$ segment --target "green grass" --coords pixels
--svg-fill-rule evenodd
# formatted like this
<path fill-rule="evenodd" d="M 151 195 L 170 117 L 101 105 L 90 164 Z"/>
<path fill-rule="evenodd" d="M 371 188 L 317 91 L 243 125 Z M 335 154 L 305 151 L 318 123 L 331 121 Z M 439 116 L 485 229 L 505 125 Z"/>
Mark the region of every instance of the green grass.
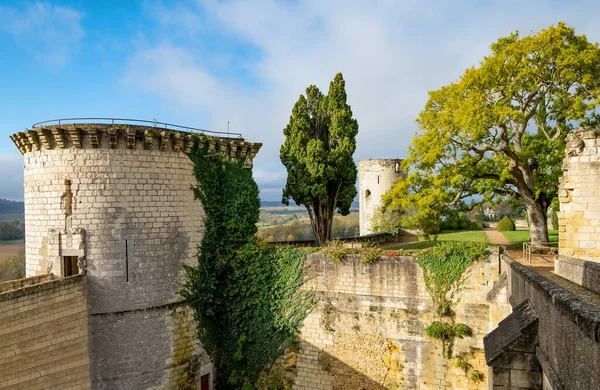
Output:
<path fill-rule="evenodd" d="M 530 241 L 530 234 L 529 230 L 518 230 L 516 231 L 503 231 L 504 236 L 510 241 L 512 245 L 518 248 L 522 248 L 522 243 Z M 549 242 L 558 242 L 558 231 L 554 230 L 549 230 Z"/>
<path fill-rule="evenodd" d="M 24 242 L 24 238 L 19 238 L 21 239 L 17 239 L 2 241 L 0 241 L 0 244 L 11 244 L 22 243 Z"/>
<path fill-rule="evenodd" d="M 446 241 L 476 242 L 487 242 L 487 237 L 484 231 L 441 231 L 437 237 L 437 241 L 425 241 L 423 237 L 419 237 L 420 242 L 417 242 L 401 245 L 385 248 L 391 250 L 398 249 L 422 249 L 434 246 L 437 242 Z"/>

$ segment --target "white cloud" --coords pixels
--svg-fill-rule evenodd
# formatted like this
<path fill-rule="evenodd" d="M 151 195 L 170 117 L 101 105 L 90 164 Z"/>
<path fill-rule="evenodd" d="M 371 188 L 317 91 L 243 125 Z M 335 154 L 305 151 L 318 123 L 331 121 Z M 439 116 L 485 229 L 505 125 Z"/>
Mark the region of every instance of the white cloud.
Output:
<path fill-rule="evenodd" d="M 293 2 L 278 2 L 271 0 L 238 0 L 225 2 L 205 1 L 178 9 L 186 10 L 182 29 L 193 38 L 186 42 L 164 39 L 137 52 L 129 59 L 125 81 L 162 97 L 190 119 L 203 121 L 198 125 L 221 129 L 228 119 L 234 131 L 241 131 L 246 137 L 265 143 L 255 162 L 255 173 L 265 199 L 279 199 L 276 187 L 282 188 L 286 176 L 277 156 L 283 139 L 282 129 L 286 125 L 294 103 L 309 84 L 315 84 L 326 92 L 329 82 L 338 71 L 343 73 L 347 84 L 348 100 L 360 125 L 356 158 L 385 157 L 403 157 L 417 127 L 414 121 L 426 102 L 428 90 L 436 89 L 458 78 L 466 68 L 475 64 L 488 52 L 489 45 L 498 38 L 518 29 L 525 33 L 565 20 L 593 40 L 600 39 L 596 25 L 591 21 L 592 9 L 600 10 L 595 3 L 568 7 L 560 4 L 548 6 L 542 1 L 484 3 L 477 2 L 439 3 L 436 8 L 419 1 L 380 1 L 376 2 L 301 0 Z M 215 57 L 197 47 L 210 27 L 223 36 L 253 48 L 258 54 L 249 59 L 231 52 L 227 63 L 242 61 L 247 77 L 223 76 L 215 67 Z M 178 27 L 171 17 L 161 17 L 156 23 L 171 32 Z M 197 29 L 189 27 L 207 20 L 212 21 Z"/>
<path fill-rule="evenodd" d="M 81 23 L 83 15 L 79 12 L 70 8 L 59 6 L 55 6 L 45 2 L 35 2 L 27 5 L 24 9 L 0 6 L 0 29 L 9 33 L 24 47 L 31 51 L 41 61 L 52 67 L 58 67 L 63 66 L 78 48 L 79 44 L 85 33 Z"/>

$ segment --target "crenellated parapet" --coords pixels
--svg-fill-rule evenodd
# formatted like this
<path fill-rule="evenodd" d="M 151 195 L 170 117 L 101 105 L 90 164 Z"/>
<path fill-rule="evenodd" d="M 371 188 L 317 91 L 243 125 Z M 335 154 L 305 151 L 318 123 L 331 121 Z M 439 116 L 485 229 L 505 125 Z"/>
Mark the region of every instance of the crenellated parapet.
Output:
<path fill-rule="evenodd" d="M 74 124 L 53 125 L 33 128 L 9 136 L 23 155 L 35 151 L 73 148 L 80 149 L 84 148 L 97 149 L 103 148 L 114 149 L 138 149 L 179 152 L 189 153 L 195 147 L 201 148 L 206 147 L 211 156 L 227 159 L 243 158 L 246 162 L 246 166 L 250 167 L 254 158 L 262 146 L 262 143 L 248 142 L 241 138 L 230 138 L 211 136 L 199 133 L 188 132 L 145 126 L 125 124 Z"/>

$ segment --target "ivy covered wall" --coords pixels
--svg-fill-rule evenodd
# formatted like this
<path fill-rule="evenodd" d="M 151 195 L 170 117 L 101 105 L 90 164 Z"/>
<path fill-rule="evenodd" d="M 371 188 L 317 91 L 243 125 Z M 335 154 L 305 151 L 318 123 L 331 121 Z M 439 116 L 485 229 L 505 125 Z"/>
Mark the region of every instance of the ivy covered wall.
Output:
<path fill-rule="evenodd" d="M 197 199 L 201 201 L 205 214 L 205 231 L 198 255 L 199 265 L 195 267 L 186 266 L 185 279 L 181 287 L 181 293 L 194 310 L 197 323 L 199 340 L 212 359 L 216 370 L 216 389 L 252 389 L 260 373 L 278 358 L 293 339 L 303 321 L 314 305 L 314 294 L 310 291 L 300 290 L 306 279 L 305 254 L 293 248 L 278 248 L 267 245 L 254 239 L 260 204 L 258 188 L 252 176 L 252 171 L 244 167 L 244 160 L 227 161 L 211 158 L 206 148 L 196 147 L 189 154 L 199 184 L 193 188 Z"/>

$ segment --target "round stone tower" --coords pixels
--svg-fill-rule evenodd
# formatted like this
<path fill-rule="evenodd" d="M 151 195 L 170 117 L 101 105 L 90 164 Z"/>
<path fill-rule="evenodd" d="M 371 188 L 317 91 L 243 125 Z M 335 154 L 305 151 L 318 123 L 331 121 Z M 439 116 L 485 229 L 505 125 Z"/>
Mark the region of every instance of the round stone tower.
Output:
<path fill-rule="evenodd" d="M 203 236 L 203 207 L 189 188 L 197 183 L 187 152 L 201 144 L 208 144 L 208 155 L 245 158 L 249 167 L 261 144 L 235 139 L 203 136 L 193 133 L 133 125 L 97 124 L 69 124 L 36 128 L 10 136 L 24 156 L 24 185 L 26 236 L 26 275 L 31 276 L 51 272 L 60 277 L 86 273 L 90 367 L 93 388 L 139 389 L 144 388 L 195 388 L 201 377 L 213 370 L 209 360 L 197 341 L 191 311 L 178 294 L 184 264 L 197 265 L 197 248 Z"/>
<path fill-rule="evenodd" d="M 360 233 L 361 236 L 370 234 L 374 232 L 372 228 L 372 219 L 375 213 L 382 205 L 382 197 L 387 191 L 393 187 L 397 180 L 403 173 L 401 166 L 402 159 L 367 159 L 359 161 L 359 199 Z"/>

